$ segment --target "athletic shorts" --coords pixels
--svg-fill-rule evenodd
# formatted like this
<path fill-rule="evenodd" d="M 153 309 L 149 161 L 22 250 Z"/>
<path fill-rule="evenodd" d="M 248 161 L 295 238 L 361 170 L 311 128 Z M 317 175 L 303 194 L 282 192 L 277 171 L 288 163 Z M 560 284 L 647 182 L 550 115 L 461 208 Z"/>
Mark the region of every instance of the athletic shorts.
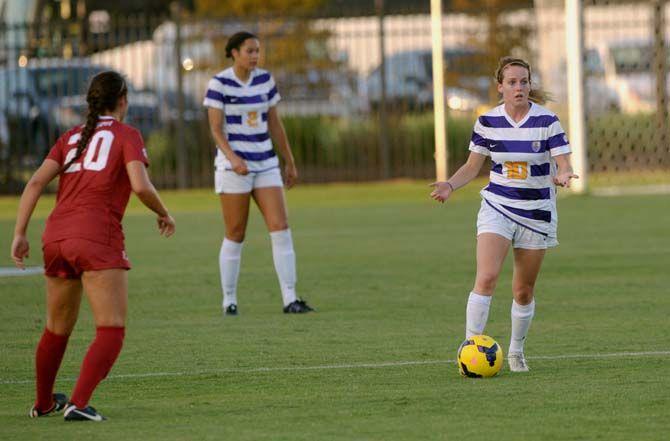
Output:
<path fill-rule="evenodd" d="M 92 271 L 108 269 L 124 269 L 129 270 L 131 266 L 124 250 L 115 248 L 102 244 L 84 239 L 73 238 L 50 243 L 43 245 L 43 253 L 45 273 L 47 276 L 71 279 L 79 279 L 84 271 Z"/>
<path fill-rule="evenodd" d="M 511 241 L 514 248 L 531 249 L 545 249 L 557 246 L 558 242 L 556 237 L 552 237 L 546 236 L 531 230 L 517 223 L 506 217 L 496 210 L 483 200 L 481 206 L 477 219 L 477 235 L 484 233 L 493 233 L 502 236 Z"/>
<path fill-rule="evenodd" d="M 283 182 L 279 168 L 272 168 L 272 169 L 260 172 L 251 172 L 246 175 L 240 175 L 231 170 L 219 169 L 215 169 L 215 192 L 219 194 L 226 193 L 251 193 L 253 189 L 257 188 L 272 187 L 283 187 Z"/>

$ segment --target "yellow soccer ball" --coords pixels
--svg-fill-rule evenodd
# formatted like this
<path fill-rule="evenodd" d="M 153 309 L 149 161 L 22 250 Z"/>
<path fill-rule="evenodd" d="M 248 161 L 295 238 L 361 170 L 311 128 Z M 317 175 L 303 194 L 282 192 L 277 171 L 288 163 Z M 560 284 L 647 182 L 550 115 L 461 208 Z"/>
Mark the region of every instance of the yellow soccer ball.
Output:
<path fill-rule="evenodd" d="M 477 335 L 465 340 L 460 346 L 458 350 L 457 359 L 461 376 L 476 378 L 491 377 L 497 374 L 501 369 L 503 362 L 503 353 L 499 344 L 491 337 L 484 335 Z"/>

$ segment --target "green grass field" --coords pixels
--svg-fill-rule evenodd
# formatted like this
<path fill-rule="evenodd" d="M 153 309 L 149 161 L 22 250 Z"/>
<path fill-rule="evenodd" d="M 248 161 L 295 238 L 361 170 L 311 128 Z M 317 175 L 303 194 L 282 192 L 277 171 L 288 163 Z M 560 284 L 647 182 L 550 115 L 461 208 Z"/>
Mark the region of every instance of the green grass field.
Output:
<path fill-rule="evenodd" d="M 130 273 L 130 307 L 125 346 L 109 378 L 96 390 L 91 403 L 110 419 L 104 423 L 65 424 L 60 417 L 28 420 L 27 413 L 34 396 L 33 351 L 44 325 L 44 283 L 41 276 L 0 278 L 0 439 L 207 440 L 667 440 L 670 429 L 670 329 L 668 318 L 670 307 L 670 206 L 667 195 L 607 198 L 567 197 L 559 201 L 561 245 L 548 253 L 537 288 L 537 312 L 526 347 L 531 373 L 511 374 L 505 368 L 492 380 L 461 379 L 453 358 L 464 333 L 465 303 L 474 278 L 475 219 L 479 204 L 475 182 L 443 206 L 430 200 L 426 183 L 399 183 L 309 186 L 289 191 L 290 218 L 298 257 L 299 293 L 319 310 L 303 317 L 282 315 L 281 299 L 272 263 L 269 238 L 257 211 L 252 212 L 243 258 L 239 289 L 240 317 L 221 317 L 217 256 L 223 232 L 217 198 L 207 190 L 163 195 L 178 222 L 177 235 L 167 240 L 156 235 L 153 217 L 133 200 L 125 220 L 128 252 L 135 266 Z M 84 307 L 64 360 L 56 389 L 69 393 L 94 330 L 89 309 Z M 486 331 L 507 348 L 509 337 L 511 259 L 507 260 Z M 9 251 L 16 198 L 0 198 L 0 266 L 10 266 Z M 46 199 L 39 207 L 30 232 L 33 251 L 29 264 L 41 265 L 39 235 L 53 199 Z"/>

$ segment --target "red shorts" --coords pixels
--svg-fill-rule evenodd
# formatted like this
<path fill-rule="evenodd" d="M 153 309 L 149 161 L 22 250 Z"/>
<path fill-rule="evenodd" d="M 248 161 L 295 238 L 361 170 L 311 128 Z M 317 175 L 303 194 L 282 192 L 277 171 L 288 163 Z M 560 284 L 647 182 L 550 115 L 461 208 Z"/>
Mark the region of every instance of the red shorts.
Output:
<path fill-rule="evenodd" d="M 45 272 L 47 276 L 72 279 L 79 279 L 83 272 L 117 268 L 129 270 L 131 266 L 124 250 L 115 248 L 95 242 L 84 239 L 73 238 L 49 243 L 43 246 L 43 252 Z"/>

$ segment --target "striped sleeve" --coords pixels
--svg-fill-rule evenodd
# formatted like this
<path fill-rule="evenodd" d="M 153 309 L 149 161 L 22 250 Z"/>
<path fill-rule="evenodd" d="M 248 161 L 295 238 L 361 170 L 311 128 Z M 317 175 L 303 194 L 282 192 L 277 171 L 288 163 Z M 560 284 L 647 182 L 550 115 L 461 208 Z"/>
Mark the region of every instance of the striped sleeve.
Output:
<path fill-rule="evenodd" d="M 550 151 L 551 157 L 571 153 L 570 145 L 567 137 L 559 121 L 557 120 L 549 126 L 547 142 L 547 149 Z"/>
<path fill-rule="evenodd" d="M 478 119 L 474 127 L 471 138 L 469 146 L 469 150 L 473 152 L 481 154 L 486 156 L 490 156 L 490 152 L 488 148 L 488 141 L 486 137 L 486 132 L 485 128 Z"/>
<path fill-rule="evenodd" d="M 281 96 L 278 92 L 276 84 L 273 76 L 271 75 L 270 74 L 269 86 L 268 99 L 268 103 L 269 107 L 273 107 L 274 106 L 281 100 Z"/>
<path fill-rule="evenodd" d="M 209 82 L 205 97 L 203 101 L 203 106 L 224 110 L 224 87 L 222 83 L 215 78 L 211 78 Z"/>

